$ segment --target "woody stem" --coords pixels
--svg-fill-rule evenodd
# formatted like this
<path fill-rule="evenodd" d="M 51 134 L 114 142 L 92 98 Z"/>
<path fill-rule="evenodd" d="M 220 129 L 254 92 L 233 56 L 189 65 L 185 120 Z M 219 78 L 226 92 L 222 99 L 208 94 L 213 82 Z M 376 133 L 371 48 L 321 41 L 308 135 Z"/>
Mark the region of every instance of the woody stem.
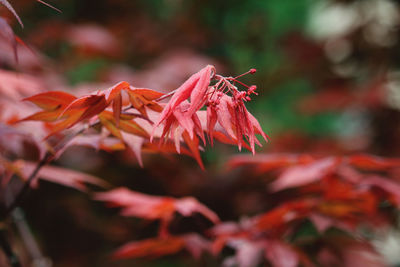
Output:
<path fill-rule="evenodd" d="M 4 218 L 6 218 L 20 203 L 25 195 L 28 191 L 33 180 L 37 175 L 40 169 L 44 166 L 50 161 L 52 154 L 48 151 L 41 161 L 39 161 L 35 168 L 29 176 L 26 182 L 21 189 L 17 194 L 14 199 L 12 203 L 9 205 L 5 211 Z"/>
<path fill-rule="evenodd" d="M 31 184 L 33 180 L 38 174 L 41 168 L 51 162 L 54 158 L 54 154 L 48 151 L 45 155 L 37 164 L 35 168 L 32 172 L 27 179 L 25 183 L 16 195 L 13 201 L 6 209 L 3 215 L 4 219 L 19 205 L 29 190 Z M 68 135 L 63 139 L 54 147 L 54 151 L 61 149 L 65 145 L 73 138 L 78 135 L 84 132 L 88 127 L 84 127 L 75 133 Z M 95 122 L 88 126 L 93 127 L 99 124 L 99 122 Z"/>
<path fill-rule="evenodd" d="M 15 267 L 21 267 L 21 266 L 20 262 L 17 256 L 12 249 L 12 248 L 8 240 L 4 229 L 0 229 L 0 246 L 8 259 L 10 266 Z"/>

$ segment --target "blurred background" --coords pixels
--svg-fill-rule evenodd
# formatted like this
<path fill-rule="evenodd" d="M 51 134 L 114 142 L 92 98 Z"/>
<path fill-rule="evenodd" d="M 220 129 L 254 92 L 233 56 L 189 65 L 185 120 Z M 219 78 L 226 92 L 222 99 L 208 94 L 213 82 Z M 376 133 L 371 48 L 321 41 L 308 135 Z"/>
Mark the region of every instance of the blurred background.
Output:
<path fill-rule="evenodd" d="M 56 0 L 48 2 L 62 10 L 61 14 L 32 0 L 14 0 L 12 4 L 23 20 L 25 28 L 21 28 L 6 8 L 0 8 L 1 15 L 9 18 L 15 32 L 29 47 L 18 46 L 19 64 L 15 63 L 11 49 L 5 41 L 0 42 L 0 63 L 3 69 L 16 69 L 40 80 L 38 87 L 54 90 L 72 90 L 79 94 L 104 89 L 119 81 L 126 81 L 137 87 L 145 87 L 166 92 L 173 90 L 187 78 L 207 64 L 215 64 L 219 73 L 234 77 L 255 67 L 258 73 L 242 78 L 246 83 L 257 85 L 259 96 L 248 103 L 248 107 L 271 138 L 271 142 L 258 150 L 265 152 L 313 153 L 324 156 L 362 152 L 383 156 L 400 156 L 400 42 L 399 38 L 400 4 L 394 0 L 249 0 L 245 1 L 201 0 Z M 224 164 L 238 148 L 218 143 L 214 148 L 207 148 L 202 155 L 208 171 L 202 172 L 193 159 L 182 156 L 144 155 L 144 169 L 140 168 L 129 152 L 108 153 L 80 147 L 69 148 L 57 164 L 84 171 L 98 176 L 117 186 L 125 186 L 144 193 L 179 197 L 193 195 L 213 210 L 224 220 L 235 220 L 256 214 L 263 210 L 264 187 L 261 180 L 245 180 L 240 172 L 224 172 Z M 32 192 L 23 206 L 27 219 L 44 253 L 58 266 L 219 266 L 220 262 L 210 256 L 197 263 L 183 254 L 154 260 L 130 260 L 111 262 L 109 257 L 113 249 L 128 241 L 141 239 L 156 235 L 157 223 L 145 223 L 141 220 L 120 217 L 117 210 L 108 209 L 81 192 L 42 181 L 39 188 Z M 190 219 L 180 223 L 175 232 L 195 231 L 209 227 L 205 221 Z M 382 253 L 386 253 L 387 261 L 394 266 L 400 263 L 400 257 L 391 251 L 399 247 L 400 241 L 394 238 L 388 251 L 382 251 L 385 243 L 381 240 Z"/>

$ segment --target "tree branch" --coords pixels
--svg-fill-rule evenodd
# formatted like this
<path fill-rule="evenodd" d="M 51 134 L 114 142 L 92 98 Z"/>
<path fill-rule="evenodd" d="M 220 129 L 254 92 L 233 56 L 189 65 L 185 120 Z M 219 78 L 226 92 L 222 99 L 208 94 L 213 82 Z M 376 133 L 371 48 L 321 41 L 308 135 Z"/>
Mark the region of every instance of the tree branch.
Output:
<path fill-rule="evenodd" d="M 50 152 L 47 152 L 41 161 L 39 161 L 32 173 L 29 176 L 26 182 L 22 187 L 20 191 L 19 191 L 11 204 L 6 208 L 5 213 L 3 217 L 6 218 L 20 203 L 23 199 L 25 195 L 29 190 L 31 184 L 33 180 L 36 176 L 41 168 L 47 164 L 51 159 L 52 155 Z"/>
<path fill-rule="evenodd" d="M 12 213 L 13 220 L 19 232 L 20 236 L 31 259 L 33 263 L 32 266 L 39 267 L 51 267 L 52 265 L 51 260 L 43 255 L 35 238 L 33 235 L 25 218 L 24 213 L 21 208 L 16 208 Z"/>
<path fill-rule="evenodd" d="M 0 230 L 0 245 L 6 256 L 9 262 L 10 266 L 15 267 L 21 267 L 21 265 L 18 258 L 14 252 L 13 251 L 7 239 L 4 229 Z"/>
<path fill-rule="evenodd" d="M 3 218 L 7 218 L 10 213 L 17 207 L 19 206 L 26 194 L 29 190 L 32 182 L 39 172 L 41 168 L 51 162 L 53 158 L 55 153 L 47 152 L 43 158 L 43 159 L 39 161 L 35 168 L 32 172 L 27 179 L 26 183 L 22 186 L 21 190 L 17 193 L 13 201 L 6 209 L 4 213 Z M 54 152 L 62 148 L 66 144 L 73 138 L 78 135 L 84 132 L 88 127 L 83 127 L 75 133 L 68 135 L 64 138 L 54 147 Z M 94 127 L 100 123 L 97 121 L 88 126 L 90 127 Z"/>

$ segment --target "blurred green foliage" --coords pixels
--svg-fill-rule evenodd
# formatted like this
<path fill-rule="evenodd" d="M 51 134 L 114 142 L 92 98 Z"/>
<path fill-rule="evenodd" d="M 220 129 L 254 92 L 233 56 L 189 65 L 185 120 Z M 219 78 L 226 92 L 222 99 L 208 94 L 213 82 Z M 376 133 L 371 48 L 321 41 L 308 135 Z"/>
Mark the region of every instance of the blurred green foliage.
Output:
<path fill-rule="evenodd" d="M 67 77 L 70 83 L 70 84 L 75 85 L 81 83 L 81 82 L 97 80 L 99 71 L 104 68 L 109 64 L 106 59 L 96 58 L 98 59 L 93 59 L 83 62 L 76 66 L 67 73 L 66 74 Z"/>
<path fill-rule="evenodd" d="M 142 5 L 148 10 L 153 17 L 161 23 L 173 20 L 176 16 L 194 8 L 197 13 L 192 15 L 202 27 L 206 27 L 214 38 L 205 52 L 220 59 L 226 63 L 232 73 L 242 73 L 253 67 L 258 69 L 257 76 L 262 83 L 257 84 L 261 95 L 255 98 L 249 105 L 264 126 L 273 136 L 288 130 L 303 132 L 312 135 L 333 135 L 339 114 L 299 115 L 296 109 L 296 104 L 301 98 L 313 91 L 313 86 L 306 80 L 301 78 L 285 79 L 276 88 L 266 88 L 265 85 L 272 79 L 276 79 L 275 71 L 285 67 L 291 63 L 283 51 L 281 45 L 282 39 L 287 34 L 298 31 L 303 32 L 307 22 L 310 9 L 315 1 L 307 0 L 292 1 L 288 0 L 278 0 L 260 1 L 256 0 L 244 1 L 183 1 L 170 1 L 155 0 L 151 1 L 142 1 Z M 255 83 L 253 77 L 248 77 L 247 81 Z"/>

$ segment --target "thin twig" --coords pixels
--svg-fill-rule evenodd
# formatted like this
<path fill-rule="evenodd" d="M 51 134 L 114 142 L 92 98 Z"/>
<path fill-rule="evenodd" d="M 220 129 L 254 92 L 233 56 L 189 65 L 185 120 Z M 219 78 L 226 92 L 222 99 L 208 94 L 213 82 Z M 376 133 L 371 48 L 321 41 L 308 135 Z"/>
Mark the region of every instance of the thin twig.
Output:
<path fill-rule="evenodd" d="M 20 204 L 23 199 L 25 195 L 29 190 L 32 182 L 39 172 L 41 168 L 49 163 L 53 160 L 55 153 L 47 152 L 43 158 L 43 159 L 39 161 L 35 168 L 29 176 L 19 192 L 16 195 L 13 202 L 6 208 L 3 218 L 5 218 Z M 54 148 L 54 151 L 58 151 L 60 149 L 66 144 L 73 138 L 78 135 L 84 132 L 88 127 L 83 127 L 80 130 L 63 138 Z M 88 126 L 89 128 L 97 126 L 100 122 L 97 121 Z"/>
<path fill-rule="evenodd" d="M 22 187 L 20 191 L 19 191 L 14 199 L 14 200 L 7 208 L 5 212 L 3 217 L 6 218 L 20 203 L 25 195 L 29 190 L 31 183 L 38 173 L 40 169 L 44 166 L 51 160 L 52 154 L 48 151 L 41 161 L 39 161 L 35 168 L 29 176 L 26 182 Z"/>
<path fill-rule="evenodd" d="M 20 208 L 16 208 L 12 213 L 12 215 L 14 222 L 17 227 L 26 249 L 29 254 L 31 259 L 33 263 L 32 266 L 39 267 L 51 267 L 52 265 L 51 260 L 43 255 L 35 238 L 33 235 L 25 218 L 23 210 Z"/>
<path fill-rule="evenodd" d="M 0 230 L 0 245 L 6 256 L 8 260 L 11 267 L 21 267 L 20 261 L 19 260 L 15 253 L 13 251 L 9 242 L 8 241 L 4 230 Z"/>

